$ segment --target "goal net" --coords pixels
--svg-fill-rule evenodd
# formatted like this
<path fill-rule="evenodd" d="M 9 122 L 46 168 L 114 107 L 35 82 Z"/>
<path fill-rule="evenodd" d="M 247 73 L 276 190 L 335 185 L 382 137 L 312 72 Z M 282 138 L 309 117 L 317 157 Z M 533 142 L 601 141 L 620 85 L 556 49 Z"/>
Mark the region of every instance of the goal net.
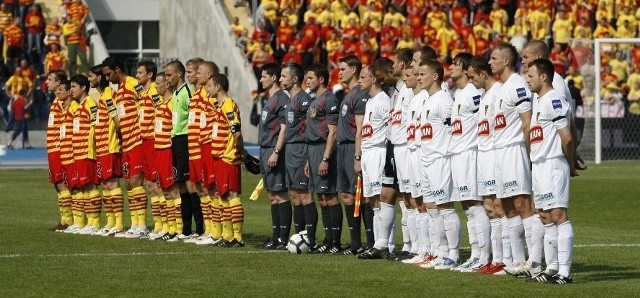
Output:
<path fill-rule="evenodd" d="M 571 65 L 566 77 L 567 81 L 571 79 L 579 90 L 583 102 L 576 107 L 576 121 L 581 139 L 578 149 L 578 153 L 584 160 L 593 161 L 598 164 L 603 161 L 624 160 L 640 160 L 640 38 L 622 39 L 608 39 L 572 40 L 570 44 Z"/>

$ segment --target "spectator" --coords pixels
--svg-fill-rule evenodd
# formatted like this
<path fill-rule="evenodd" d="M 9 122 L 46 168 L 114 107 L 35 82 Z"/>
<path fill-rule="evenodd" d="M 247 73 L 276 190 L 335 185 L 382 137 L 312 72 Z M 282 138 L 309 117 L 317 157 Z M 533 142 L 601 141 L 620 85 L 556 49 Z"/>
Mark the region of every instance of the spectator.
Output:
<path fill-rule="evenodd" d="M 70 76 L 77 74 L 79 69 L 80 74 L 86 72 L 87 63 L 87 59 L 86 54 L 84 50 L 81 46 L 81 40 L 83 39 L 78 24 L 74 22 L 70 16 L 68 15 L 62 28 L 63 35 L 64 35 L 67 48 L 67 54 L 69 61 L 69 72 Z M 78 57 L 80 60 L 80 64 L 78 67 L 77 63 Z"/>
<path fill-rule="evenodd" d="M 28 133 L 28 129 L 26 120 L 26 111 L 31 107 L 31 102 L 27 103 L 27 101 L 25 97 L 26 91 L 25 89 L 20 89 L 18 93 L 11 99 L 11 109 L 13 117 L 12 119 L 13 133 L 11 139 L 7 145 L 7 148 L 14 149 L 13 144 L 18 135 L 22 134 L 23 148 L 32 149 L 31 145 L 29 144 Z M 7 131 L 9 131 L 11 127 L 7 127 Z"/>
<path fill-rule="evenodd" d="M 236 38 L 239 38 L 242 34 L 245 28 L 242 24 L 239 23 L 239 18 L 237 17 L 233 17 L 233 20 L 230 26 L 230 30 L 232 34 L 234 34 Z"/>
<path fill-rule="evenodd" d="M 623 51 L 617 51 L 614 58 L 608 63 L 611 68 L 611 72 L 616 76 L 619 83 L 623 83 L 620 81 L 626 81 L 630 70 L 629 62 L 623 57 Z"/>
<path fill-rule="evenodd" d="M 32 82 L 35 82 L 36 77 L 36 73 L 31 66 L 29 66 L 28 60 L 24 58 L 20 60 L 20 64 L 19 66 L 21 70 L 20 74 L 23 78 L 28 79 Z"/>
<path fill-rule="evenodd" d="M 32 86 L 33 86 L 33 82 L 28 78 L 22 77 L 22 69 L 19 67 L 17 67 L 13 75 L 6 81 L 5 86 L 5 91 L 8 97 L 13 97 L 19 95 L 20 90 L 25 90 L 27 95 L 29 94 Z"/>
<path fill-rule="evenodd" d="M 64 54 L 60 50 L 58 44 L 53 43 L 55 44 L 51 44 L 51 50 L 47 54 L 45 58 L 45 73 L 49 73 L 55 70 L 63 70 L 66 68 L 66 64 L 67 60 Z"/>
<path fill-rule="evenodd" d="M 9 11 L 6 5 L 7 4 L 1 3 L 0 6 L 0 32 L 2 32 L 13 23 L 13 12 Z M 5 40 L 4 39 L 3 34 L 0 34 L 0 45 L 4 45 Z M 2 50 L 3 54 L 4 56 L 4 50 L 3 52 Z"/>
<path fill-rule="evenodd" d="M 46 36 L 45 41 L 45 45 L 49 46 L 53 44 L 57 44 L 58 48 L 60 48 L 60 41 L 62 34 L 62 28 L 59 23 L 59 19 L 55 18 L 53 18 L 50 23 L 46 25 L 45 32 Z"/>
<path fill-rule="evenodd" d="M 571 65 L 568 69 L 567 76 L 565 77 L 565 81 L 569 82 L 569 80 L 573 81 L 573 83 L 576 89 L 580 91 L 584 88 L 584 80 L 583 76 L 579 73 L 576 67 L 572 66 Z"/>
<path fill-rule="evenodd" d="M 22 23 L 26 23 L 26 17 L 27 13 L 31 8 L 34 4 L 34 0 L 19 0 L 19 13 L 18 17 L 24 22 Z"/>
<path fill-rule="evenodd" d="M 71 16 L 71 20 L 80 26 L 81 29 L 84 29 L 85 22 L 87 17 L 89 13 L 89 9 L 87 5 L 84 4 L 82 0 L 72 0 L 68 7 L 68 15 Z"/>
<path fill-rule="evenodd" d="M 42 37 L 43 31 L 44 26 L 45 28 L 44 18 L 42 14 L 40 6 L 34 3 L 30 8 L 30 10 L 25 19 L 25 26 L 27 30 L 27 52 L 31 52 L 35 48 L 38 53 L 41 54 L 43 53 L 41 46 Z"/>
<path fill-rule="evenodd" d="M 24 37 L 22 29 L 19 27 L 20 19 L 15 19 L 11 25 L 6 28 L 3 32 L 4 38 L 6 42 L 5 53 L 5 62 L 11 67 L 15 67 L 15 63 L 17 62 L 17 59 L 22 57 L 23 53 Z"/>

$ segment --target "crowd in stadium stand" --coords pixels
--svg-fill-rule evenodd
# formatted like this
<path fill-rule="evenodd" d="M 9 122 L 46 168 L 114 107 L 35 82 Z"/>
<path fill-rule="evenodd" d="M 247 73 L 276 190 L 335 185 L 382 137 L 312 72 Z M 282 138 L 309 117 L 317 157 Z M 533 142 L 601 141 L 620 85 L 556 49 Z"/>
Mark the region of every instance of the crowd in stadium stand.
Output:
<path fill-rule="evenodd" d="M 0 95 L 0 127 L 10 134 L 7 138 L 13 139 L 22 133 L 22 147 L 31 148 L 28 139 L 28 127 L 41 129 L 45 127 L 47 118 L 51 93 L 46 90 L 45 74 L 54 70 L 66 70 L 70 75 L 87 72 L 87 46 L 85 33 L 85 21 L 89 11 L 83 0 L 60 0 L 60 18 L 45 19 L 41 5 L 33 0 L 3 0 L 0 4 L 0 42 L 2 46 L 0 64 L 0 86 L 4 87 Z M 66 54 L 62 51 L 64 43 Z"/>
<path fill-rule="evenodd" d="M 255 28 L 252 34 L 234 18 L 231 32 L 237 36 L 237 44 L 255 70 L 269 62 L 285 63 L 293 61 L 302 64 L 304 68 L 316 62 L 327 64 L 332 69 L 330 87 L 338 82 L 337 59 L 354 53 L 366 64 L 381 56 L 392 58 L 394 49 L 429 45 L 439 51 L 439 59 L 445 66 L 451 64 L 451 57 L 462 51 L 487 56 L 492 46 L 502 41 L 509 41 L 520 48 L 527 40 L 536 39 L 544 40 L 551 45 L 551 59 L 559 73 L 572 79 L 574 85 L 582 94 L 587 104 L 593 103 L 593 38 L 638 38 L 638 22 L 640 11 L 637 1 L 625 0 L 546 0 L 518 1 L 498 0 L 494 1 L 476 0 L 336 0 L 262 0 L 256 11 Z M 604 44 L 602 48 L 602 75 L 603 97 L 606 101 L 626 106 L 630 113 L 640 115 L 640 44 Z M 593 115 L 591 110 L 582 113 L 586 116 Z M 592 90 L 583 90 L 585 84 Z M 621 116 L 614 111 L 611 116 Z"/>

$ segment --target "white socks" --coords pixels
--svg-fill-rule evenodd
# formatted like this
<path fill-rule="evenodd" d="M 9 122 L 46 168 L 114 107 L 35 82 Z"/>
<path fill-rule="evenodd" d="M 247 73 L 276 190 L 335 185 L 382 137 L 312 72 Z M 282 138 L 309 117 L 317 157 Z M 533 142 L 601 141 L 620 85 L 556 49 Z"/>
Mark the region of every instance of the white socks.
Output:
<path fill-rule="evenodd" d="M 513 263 L 517 264 L 525 262 L 525 242 L 524 229 L 522 220 L 520 216 L 516 216 L 508 219 L 509 221 L 510 232 L 509 234 L 512 252 Z"/>
<path fill-rule="evenodd" d="M 395 216 L 395 211 L 394 213 L 394 217 L 390 230 L 388 241 L 388 247 L 389 253 L 393 253 L 393 252 L 395 249 L 396 244 L 395 243 L 395 235 L 396 231 Z"/>
<path fill-rule="evenodd" d="M 503 263 L 508 266 L 512 264 L 512 253 L 510 237 L 510 232 L 511 230 L 508 218 L 504 216 L 500 218 L 502 226 L 502 236 L 501 234 L 502 242 L 502 247 Z"/>
<path fill-rule="evenodd" d="M 546 265 L 546 270 L 545 270 L 548 274 L 553 275 L 557 273 L 559 264 L 558 263 L 558 231 L 557 226 L 553 223 L 544 225 L 544 254 Z"/>
<path fill-rule="evenodd" d="M 384 247 L 386 248 L 386 245 L 387 239 L 384 239 L 384 242 L 382 243 L 379 242 L 380 237 L 380 233 L 379 229 L 380 225 L 380 214 L 381 208 L 374 208 L 376 207 L 372 208 L 374 214 L 373 219 L 373 230 L 375 242 L 374 243 L 374 247 L 380 249 Z"/>
<path fill-rule="evenodd" d="M 435 256 L 444 257 L 448 256 L 448 246 L 445 233 L 444 226 L 444 221 L 438 209 L 428 209 L 427 211 L 430 217 L 429 230 L 430 235 L 431 245 L 430 253 Z"/>
<path fill-rule="evenodd" d="M 400 206 L 402 216 L 401 219 L 402 232 L 403 244 L 402 251 L 411 251 L 412 247 L 412 246 L 409 229 L 408 226 L 408 210 L 405 204 L 404 200 L 400 200 L 399 204 Z"/>
<path fill-rule="evenodd" d="M 558 259 L 559 269 L 558 274 L 566 277 L 570 277 L 570 268 L 572 261 L 572 255 L 574 235 L 572 226 L 569 220 L 559 225 L 557 225 L 558 237 L 557 243 L 558 247 Z"/>
<path fill-rule="evenodd" d="M 425 256 L 429 252 L 431 248 L 431 244 L 429 232 L 429 213 L 418 213 L 417 218 L 417 224 L 419 227 L 418 229 L 420 232 L 419 236 L 420 242 L 418 253 L 421 256 Z"/>
<path fill-rule="evenodd" d="M 491 226 L 490 221 L 483 206 L 474 206 L 468 209 L 474 214 L 475 229 L 477 236 L 477 240 L 480 250 L 480 264 L 488 264 L 491 252 Z"/>
<path fill-rule="evenodd" d="M 532 242 L 531 238 L 532 232 L 532 227 L 534 218 L 535 217 L 531 216 L 526 218 L 522 218 L 522 222 L 524 227 L 524 234 L 526 243 L 527 251 L 530 253 L 532 249 Z"/>
<path fill-rule="evenodd" d="M 529 248 L 529 258 L 528 260 L 532 267 L 536 267 L 541 266 L 542 257 L 544 244 L 544 240 L 545 228 L 540 219 L 539 215 L 535 214 L 534 216 L 529 217 L 532 225 L 531 230 L 531 245 Z"/>
<path fill-rule="evenodd" d="M 471 254 L 470 258 L 475 259 L 479 258 L 480 253 L 480 249 L 478 243 L 477 235 L 476 230 L 476 225 L 474 215 L 474 213 L 469 209 L 464 211 L 464 212 L 468 219 L 466 224 L 467 226 L 468 236 L 469 242 L 471 249 Z"/>
<path fill-rule="evenodd" d="M 395 217 L 395 210 L 394 206 L 380 201 L 380 209 L 378 213 L 378 221 L 377 234 L 375 234 L 376 239 L 376 243 L 375 247 L 379 249 L 387 249 L 392 227 L 394 223 Z M 375 214 L 374 216 L 374 225 L 375 223 Z"/>
<path fill-rule="evenodd" d="M 493 258 L 492 262 L 495 264 L 502 263 L 503 261 L 502 229 L 501 218 L 495 218 L 490 220 L 491 230 L 491 245 Z"/>
<path fill-rule="evenodd" d="M 460 220 L 457 214 L 454 209 L 440 209 L 440 214 L 444 221 L 445 233 L 449 251 L 448 258 L 454 261 L 459 261 L 459 249 L 460 231 L 461 227 Z"/>
<path fill-rule="evenodd" d="M 419 245 L 420 241 L 417 223 L 418 210 L 414 208 L 415 209 L 407 209 L 407 224 L 409 232 L 411 245 L 410 252 L 416 254 L 414 253 L 418 253 Z"/>

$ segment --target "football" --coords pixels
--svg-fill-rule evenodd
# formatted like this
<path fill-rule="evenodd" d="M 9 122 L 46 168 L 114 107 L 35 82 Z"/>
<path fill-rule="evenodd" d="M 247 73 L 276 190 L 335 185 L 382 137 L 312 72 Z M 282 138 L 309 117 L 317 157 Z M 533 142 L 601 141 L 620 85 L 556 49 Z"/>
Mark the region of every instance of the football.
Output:
<path fill-rule="evenodd" d="M 289 240 L 287 244 L 287 250 L 293 254 L 298 254 L 307 253 L 309 250 L 309 242 L 306 233 L 306 231 L 302 231 L 302 232 L 292 235 Z"/>

